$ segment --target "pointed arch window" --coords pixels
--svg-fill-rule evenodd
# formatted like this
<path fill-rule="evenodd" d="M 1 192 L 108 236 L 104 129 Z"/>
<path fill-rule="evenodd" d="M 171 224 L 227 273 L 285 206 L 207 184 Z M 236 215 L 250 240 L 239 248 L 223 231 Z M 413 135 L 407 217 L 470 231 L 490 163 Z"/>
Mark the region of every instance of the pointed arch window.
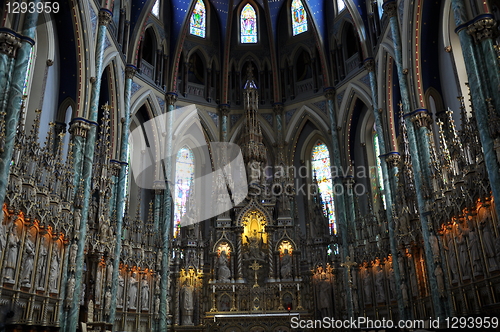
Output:
<path fill-rule="evenodd" d="M 191 15 L 190 22 L 190 34 L 203 38 L 205 38 L 206 30 L 206 9 L 203 0 L 197 0 L 195 7 Z"/>
<path fill-rule="evenodd" d="M 31 79 L 32 76 L 34 59 L 35 49 L 33 46 L 30 50 L 29 58 L 28 61 L 28 65 L 24 81 L 23 88 L 23 95 L 29 95 L 27 94 Z"/>
<path fill-rule="evenodd" d="M 304 6 L 301 0 L 293 0 L 291 5 L 292 25 L 293 32 L 293 36 L 295 36 L 302 33 L 307 31 L 308 28 L 307 23 L 307 14 L 305 10 Z"/>
<path fill-rule="evenodd" d="M 340 13 L 344 8 L 345 10 L 345 4 L 344 0 L 337 0 L 337 5 L 338 13 Z"/>
<path fill-rule="evenodd" d="M 248 3 L 243 8 L 241 12 L 240 22 L 241 30 L 241 43 L 257 43 L 257 17 L 256 12 L 253 6 Z"/>
<path fill-rule="evenodd" d="M 376 204 L 377 200 L 381 198 L 384 208 L 386 208 L 385 195 L 385 191 L 382 172 L 381 161 L 379 157 L 381 155 L 380 150 L 378 139 L 378 134 L 376 131 L 373 136 L 373 144 L 375 156 L 376 164 L 376 168 L 375 170 L 376 176 L 371 178 L 375 180 L 375 185 L 372 184 L 373 188 L 374 203 Z"/>
<path fill-rule="evenodd" d="M 333 185 L 330 164 L 330 155 L 327 146 L 319 140 L 312 149 L 311 160 L 312 168 L 317 180 L 322 201 L 323 211 L 328 216 L 330 232 L 332 234 L 336 234 L 335 208 L 333 198 Z"/>
<path fill-rule="evenodd" d="M 175 170 L 174 215 L 174 225 L 173 234 L 175 238 L 180 234 L 181 221 L 187 210 L 187 205 L 189 197 L 192 192 L 193 179 L 194 175 L 194 157 L 192 152 L 186 145 L 178 151 L 176 158 Z"/>
<path fill-rule="evenodd" d="M 160 14 L 160 0 L 156 0 L 152 8 L 152 14 L 158 18 L 159 18 Z"/>

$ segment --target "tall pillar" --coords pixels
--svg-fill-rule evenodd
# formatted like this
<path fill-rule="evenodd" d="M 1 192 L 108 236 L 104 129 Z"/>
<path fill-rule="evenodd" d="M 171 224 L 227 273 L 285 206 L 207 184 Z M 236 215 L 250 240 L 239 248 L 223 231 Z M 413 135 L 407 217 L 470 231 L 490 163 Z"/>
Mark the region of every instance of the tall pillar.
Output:
<path fill-rule="evenodd" d="M 75 280 L 75 287 L 74 294 L 80 294 L 83 281 L 82 279 L 84 263 L 84 250 L 86 239 L 89 205 L 91 198 L 91 185 L 94 153 L 96 140 L 97 122 L 102 69 L 104 49 L 107 26 L 112 18 L 112 14 L 109 10 L 102 8 L 99 13 L 99 25 L 96 46 L 96 79 L 92 87 L 91 94 L 89 116 L 90 129 L 87 134 L 87 140 L 85 146 L 81 181 L 83 193 L 83 198 L 80 225 L 80 234 L 78 240 L 78 246 L 75 272 L 74 276 Z M 76 331 L 78 327 L 80 302 L 79 296 L 74 296 L 70 309 L 66 324 L 66 332 L 72 332 Z"/>
<path fill-rule="evenodd" d="M 500 200 L 500 170 L 494 148 L 494 141 L 488 129 L 490 120 L 488 114 L 486 99 L 496 97 L 495 99 L 499 101 L 498 93 L 494 96 L 489 96 L 486 79 L 481 80 L 481 78 L 488 74 L 480 72 L 479 60 L 475 54 L 475 49 L 472 38 L 467 32 L 466 8 L 463 0 L 452 0 L 451 3 L 457 27 L 455 30 L 459 37 L 468 78 L 479 134 L 484 154 L 485 162 L 489 178 L 492 191 L 496 202 Z M 498 71 L 498 62 L 492 67 L 488 68 L 488 71 Z M 496 213 L 500 216 L 500 204 L 495 204 Z M 497 113 L 500 110 L 497 105 Z"/>
<path fill-rule="evenodd" d="M 167 180 L 169 179 L 171 173 L 172 163 L 171 158 L 165 158 L 165 190 L 163 206 L 164 206 L 164 217 L 161 230 L 162 238 L 162 256 L 161 271 L 160 296 L 159 329 L 161 331 L 167 331 L 167 314 L 168 316 L 167 307 L 168 286 L 169 268 L 170 238 L 172 218 L 173 213 L 172 208 L 173 200 Z M 168 121 L 166 125 L 165 142 L 166 149 L 165 156 L 172 156 L 172 139 L 173 125 L 172 121 Z M 174 105 L 177 100 L 177 94 L 172 92 L 168 92 L 165 97 L 167 102 L 167 113 L 174 111 Z M 167 117 L 169 120 L 171 117 Z"/>
<path fill-rule="evenodd" d="M 0 32 L 0 86 L 2 87 L 2 91 L 0 93 L 0 112 L 4 112 L 7 104 L 10 88 L 12 71 L 12 67 L 17 55 L 18 51 L 22 44 L 20 37 L 15 31 L 9 29 L 3 28 Z"/>
<path fill-rule="evenodd" d="M 404 116 L 406 123 L 411 156 L 414 173 L 415 186 L 422 232 L 424 248 L 426 259 L 427 274 L 430 287 L 431 297 L 434 306 L 435 316 L 443 319 L 447 314 L 447 300 L 440 298 L 437 283 L 437 279 L 434 273 L 436 268 L 429 239 L 430 235 L 429 226 L 431 223 L 428 200 L 423 195 L 425 183 L 422 167 L 429 167 L 421 159 L 414 125 L 411 121 L 411 116 L 419 112 L 411 112 L 407 78 L 403 72 L 401 41 L 399 26 L 397 19 L 397 8 L 395 0 L 389 0 L 384 2 L 384 11 L 387 13 L 390 20 L 391 31 L 393 36 L 393 43 L 399 83 L 402 100 L 403 104 Z M 428 149 L 428 145 L 422 148 Z"/>
<path fill-rule="evenodd" d="M 372 97 L 373 108 L 373 113 L 375 121 L 376 130 L 378 134 L 377 138 L 381 156 L 375 156 L 376 158 L 385 159 L 387 158 L 384 134 L 385 131 L 382 124 L 381 114 L 378 103 L 378 86 L 375 71 L 375 63 L 373 58 L 369 58 L 364 61 L 364 65 L 369 74 Z M 393 218 L 393 193 L 396 193 L 392 189 L 387 163 L 383 160 L 380 161 L 385 192 L 386 208 L 386 216 L 388 224 L 390 249 L 393 259 L 398 258 L 398 247 L 395 235 L 395 226 Z M 396 297 L 401 320 L 409 318 L 409 313 L 405 308 L 401 292 L 396 292 Z M 396 286 L 401 284 L 401 277 L 398 264 L 394 264 L 394 273 Z M 395 176 L 395 174 L 391 174 L 391 176 Z"/>
<path fill-rule="evenodd" d="M 124 101 L 124 116 L 122 119 L 121 144 L 120 149 L 120 169 L 118 177 L 117 195 L 116 202 L 116 241 L 114 254 L 111 290 L 111 300 L 110 313 L 108 322 L 114 324 L 115 320 L 117 300 L 118 280 L 120 261 L 123 223 L 126 204 L 128 170 L 129 150 L 129 136 L 131 112 L 130 105 L 132 81 L 137 69 L 134 65 L 128 64 L 125 69 L 125 74 L 126 78 L 125 82 Z"/>
<path fill-rule="evenodd" d="M 338 170 L 343 168 L 340 157 L 340 146 L 338 136 L 338 129 L 334 103 L 335 92 L 334 88 L 328 87 L 330 88 L 325 88 L 325 96 L 327 100 L 328 111 L 330 119 L 330 123 L 332 151 L 330 153 L 333 166 Z M 334 195 L 334 199 L 336 219 L 338 227 L 338 232 L 340 236 L 340 245 L 342 260 L 345 261 L 349 255 L 347 232 L 347 220 L 345 206 L 345 200 L 343 195 Z M 349 317 L 354 317 L 353 305 L 351 301 L 347 301 L 347 309 Z M 334 188 L 338 186 L 343 187 L 342 181 L 339 177 L 334 177 Z M 346 292 L 346 298 L 352 298 L 351 289 L 347 287 Z M 347 269 L 345 269 L 345 280 L 347 281 L 349 278 Z"/>
<path fill-rule="evenodd" d="M 4 145 L 2 151 L 0 149 L 0 203 L 3 204 L 9 180 L 10 168 L 18 122 L 20 114 L 22 101 L 22 96 L 26 74 L 28 69 L 30 53 L 35 43 L 35 31 L 38 19 L 38 13 L 36 10 L 32 13 L 26 13 L 22 34 L 20 40 L 22 45 L 19 48 L 19 41 L 8 34 L 3 34 L 3 37 L 9 39 L 13 51 L 18 47 L 10 82 L 10 89 L 8 95 L 4 98 L 7 103 L 3 111 L 6 112 L 4 120 Z M 8 85 L 9 73 L 7 72 L 10 62 L 7 54 L 0 51 L 0 82 L 3 81 Z M 34 0 L 33 4 L 36 7 L 40 0 Z M 1 78 L 5 75 L 7 78 Z"/>
<path fill-rule="evenodd" d="M 230 112 L 230 105 L 228 104 L 221 104 L 220 103 L 219 108 L 221 115 L 221 141 L 223 142 L 227 142 L 228 124 L 228 116 Z"/>

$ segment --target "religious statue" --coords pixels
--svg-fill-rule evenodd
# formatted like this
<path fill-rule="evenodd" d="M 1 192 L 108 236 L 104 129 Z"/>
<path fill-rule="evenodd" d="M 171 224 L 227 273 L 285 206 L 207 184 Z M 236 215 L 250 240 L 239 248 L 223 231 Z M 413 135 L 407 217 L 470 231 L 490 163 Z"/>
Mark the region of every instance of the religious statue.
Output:
<path fill-rule="evenodd" d="M 149 284 L 145 275 L 142 280 L 141 289 L 141 306 L 143 310 L 148 310 L 149 308 Z"/>
<path fill-rule="evenodd" d="M 181 292 L 181 309 L 182 321 L 182 325 L 193 325 L 192 319 L 193 313 L 194 303 L 194 299 L 193 295 L 194 289 L 192 285 L 190 285 L 189 281 L 186 279 L 183 284 Z"/>
<path fill-rule="evenodd" d="M 87 321 L 88 323 L 92 323 L 93 322 L 94 312 L 94 304 L 92 300 L 92 298 L 88 303 Z"/>
<path fill-rule="evenodd" d="M 318 292 L 318 307 L 321 312 L 322 317 L 331 317 L 330 307 L 332 307 L 330 298 L 331 296 L 331 284 L 327 278 L 326 273 L 323 273 L 320 278 L 321 278 L 319 283 Z"/>
<path fill-rule="evenodd" d="M 138 281 L 135 276 L 137 276 L 135 272 L 133 272 L 129 279 L 128 300 L 128 307 L 131 309 L 136 309 L 136 303 L 138 287 Z"/>
<path fill-rule="evenodd" d="M 59 254 L 57 248 L 54 248 L 51 261 L 49 277 L 49 291 L 55 294 L 58 290 L 58 286 L 59 270 Z"/>
<path fill-rule="evenodd" d="M 218 259 L 218 282 L 226 283 L 230 282 L 230 278 L 231 274 L 230 270 L 228 266 L 228 261 L 227 256 L 225 251 L 222 251 Z"/>
<path fill-rule="evenodd" d="M 469 268 L 470 264 L 468 262 L 468 251 L 466 243 L 466 238 L 464 232 L 464 231 L 461 225 L 460 224 L 457 228 L 457 235 L 455 239 L 457 245 L 458 251 L 458 256 L 462 273 L 462 279 L 464 280 L 468 280 L 470 279 Z"/>
<path fill-rule="evenodd" d="M 81 210 L 79 209 L 75 209 L 74 214 L 74 228 L 77 232 L 78 231 L 80 230 L 81 216 Z"/>
<path fill-rule="evenodd" d="M 7 249 L 5 265 L 6 266 L 5 271 L 5 280 L 13 282 L 14 274 L 16 267 L 18 255 L 19 245 L 19 239 L 17 233 L 17 227 L 15 223 L 12 224 L 8 238 L 7 245 Z"/>
<path fill-rule="evenodd" d="M 117 300 L 117 305 L 121 305 L 120 306 L 123 304 L 123 300 L 124 286 L 125 284 L 123 276 L 120 273 L 118 276 L 118 281 Z"/>
<path fill-rule="evenodd" d="M 102 269 L 100 265 L 98 265 L 97 268 L 95 284 L 95 303 L 98 304 L 99 304 L 101 299 L 102 283 Z"/>
<path fill-rule="evenodd" d="M 111 286 L 112 282 L 113 270 L 113 262 L 114 261 L 110 260 L 107 265 L 106 268 L 106 282 L 107 286 Z"/>
<path fill-rule="evenodd" d="M 24 252 L 21 277 L 21 282 L 23 286 L 27 287 L 31 287 L 31 277 L 33 269 L 35 253 L 35 245 L 33 241 L 33 234 L 29 231 L 25 243 Z"/>
<path fill-rule="evenodd" d="M 256 229 L 254 229 L 251 237 L 245 236 L 247 240 L 248 244 L 249 253 L 246 258 L 255 259 L 263 258 L 264 254 L 261 251 L 261 240 L 259 237 Z M 257 222 L 256 220 L 255 218 L 255 222 Z M 251 222 L 254 223 L 254 221 Z"/>
<path fill-rule="evenodd" d="M 73 276 L 69 279 L 67 287 L 67 294 L 66 299 L 68 303 L 71 303 L 72 300 L 74 295 L 75 285 L 75 279 Z"/>
<path fill-rule="evenodd" d="M 365 297 L 365 303 L 367 304 L 371 304 L 372 302 L 372 298 L 371 292 L 372 294 L 371 279 L 370 272 L 366 265 L 367 264 L 365 264 L 362 270 L 362 276 L 363 286 Z"/>
<path fill-rule="evenodd" d="M 38 289 L 43 289 L 45 285 L 46 270 L 47 260 L 48 250 L 46 244 L 46 237 L 42 236 L 40 241 L 38 253 L 37 271 L 36 280 L 36 285 Z"/>
<path fill-rule="evenodd" d="M 438 241 L 437 237 L 432 233 L 430 234 L 429 240 L 433 254 L 434 261 L 436 262 L 440 261 L 440 253 Z"/>
<path fill-rule="evenodd" d="M 158 318 L 160 305 L 160 298 L 158 297 L 155 298 L 155 303 L 154 312 L 155 318 Z"/>
<path fill-rule="evenodd" d="M 110 290 L 108 289 L 105 294 L 105 302 L 104 311 L 105 315 L 109 315 L 110 313 L 111 303 L 111 299 L 112 295 Z"/>
<path fill-rule="evenodd" d="M 497 271 L 499 268 L 498 263 L 496 257 L 497 257 L 495 247 L 495 240 L 494 236 L 490 227 L 490 223 L 491 219 L 487 214 L 479 223 L 479 227 L 482 232 L 482 236 L 483 240 L 484 250 L 488 261 L 489 271 Z"/>
<path fill-rule="evenodd" d="M 284 249 L 284 254 L 281 261 L 281 278 L 284 279 L 290 279 L 292 276 L 292 256 L 288 253 L 288 249 Z"/>
<path fill-rule="evenodd" d="M 396 291 L 395 274 L 393 264 L 392 254 L 391 256 L 390 254 L 386 263 L 386 266 L 388 274 L 389 284 L 391 292 L 391 297 L 393 300 L 396 296 Z"/>
<path fill-rule="evenodd" d="M 75 242 L 71 245 L 70 250 L 70 269 L 73 270 L 75 269 L 76 265 L 76 260 L 78 248 L 78 246 L 76 242 Z"/>
<path fill-rule="evenodd" d="M 444 277 L 444 273 L 440 265 L 436 265 L 436 267 L 434 273 L 436 277 L 439 294 L 440 297 L 445 297 L 445 292 Z"/>
<path fill-rule="evenodd" d="M 408 307 L 409 305 L 408 288 L 405 281 L 402 281 L 400 288 L 402 296 L 404 307 Z"/>
<path fill-rule="evenodd" d="M 472 260 L 473 266 L 473 272 L 474 276 L 483 275 L 483 270 L 482 266 L 480 249 L 480 245 L 476 230 L 472 227 L 469 227 L 464 233 L 468 236 L 470 249 L 470 256 Z"/>
<path fill-rule="evenodd" d="M 453 283 L 457 283 L 458 281 L 457 276 L 458 278 L 458 272 L 457 265 L 456 254 L 453 242 L 453 233 L 452 226 L 451 224 L 446 226 L 447 230 L 447 231 L 444 236 L 443 246 L 444 248 L 447 252 L 448 263 L 450 270 L 451 278 L 451 282 Z"/>
<path fill-rule="evenodd" d="M 377 302 L 378 303 L 384 302 L 385 300 L 384 279 L 384 273 L 382 268 L 380 264 L 380 260 L 376 258 L 376 262 L 373 269 L 374 269 L 375 287 L 375 291 Z"/>

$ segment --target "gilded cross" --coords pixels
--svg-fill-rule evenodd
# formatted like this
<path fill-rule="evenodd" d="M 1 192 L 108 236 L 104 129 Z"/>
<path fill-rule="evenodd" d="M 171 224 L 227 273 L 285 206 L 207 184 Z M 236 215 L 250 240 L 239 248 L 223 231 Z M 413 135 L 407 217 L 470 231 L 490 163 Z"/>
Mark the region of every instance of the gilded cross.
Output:
<path fill-rule="evenodd" d="M 257 263 L 255 259 L 254 261 L 255 262 L 248 267 L 253 270 L 254 270 L 254 272 L 255 284 L 253 286 L 254 288 L 259 287 L 257 280 L 258 280 L 257 276 L 257 272 L 262 266 Z"/>

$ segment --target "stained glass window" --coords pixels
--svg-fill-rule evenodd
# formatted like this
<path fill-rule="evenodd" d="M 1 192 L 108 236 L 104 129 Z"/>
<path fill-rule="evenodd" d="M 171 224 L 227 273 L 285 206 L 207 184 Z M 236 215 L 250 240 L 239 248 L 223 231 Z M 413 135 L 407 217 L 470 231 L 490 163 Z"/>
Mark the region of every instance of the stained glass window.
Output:
<path fill-rule="evenodd" d="M 241 43 L 257 43 L 257 18 L 255 10 L 252 5 L 246 4 L 241 12 Z"/>
<path fill-rule="evenodd" d="M 302 33 L 307 31 L 307 15 L 303 4 L 301 0 L 293 0 L 291 6 L 292 22 L 293 34 L 294 36 Z"/>
<path fill-rule="evenodd" d="M 330 234 L 336 234 L 335 210 L 333 198 L 333 185 L 330 164 L 330 153 L 325 143 L 317 142 L 312 151 L 312 155 L 311 162 L 313 171 L 316 176 L 322 201 L 323 209 L 329 220 Z"/>
<path fill-rule="evenodd" d="M 341 12 L 345 7 L 345 5 L 344 0 L 337 0 L 338 13 L 339 12 Z"/>
<path fill-rule="evenodd" d="M 152 8 L 152 13 L 157 17 L 159 17 L 160 11 L 160 5 L 159 0 L 156 0 Z"/>
<path fill-rule="evenodd" d="M 206 11 L 204 3 L 202 0 L 197 0 L 196 4 L 191 16 L 190 23 L 190 34 L 198 36 L 205 39 L 206 23 Z"/>
<path fill-rule="evenodd" d="M 378 139 L 378 135 L 376 132 L 373 136 L 373 143 L 375 155 L 376 163 L 376 179 L 377 187 L 375 191 L 375 200 L 379 194 L 381 198 L 384 206 L 384 208 L 386 208 L 384 184 L 383 179 L 381 161 L 379 157 L 381 153 L 380 154 L 380 149 Z"/>
<path fill-rule="evenodd" d="M 187 147 L 182 147 L 179 151 L 177 155 L 175 167 L 175 190 L 174 205 L 175 203 L 174 212 L 174 238 L 179 235 L 181 224 L 181 220 L 186 212 L 188 200 L 192 188 L 194 169 L 194 158 L 191 150 Z"/>

